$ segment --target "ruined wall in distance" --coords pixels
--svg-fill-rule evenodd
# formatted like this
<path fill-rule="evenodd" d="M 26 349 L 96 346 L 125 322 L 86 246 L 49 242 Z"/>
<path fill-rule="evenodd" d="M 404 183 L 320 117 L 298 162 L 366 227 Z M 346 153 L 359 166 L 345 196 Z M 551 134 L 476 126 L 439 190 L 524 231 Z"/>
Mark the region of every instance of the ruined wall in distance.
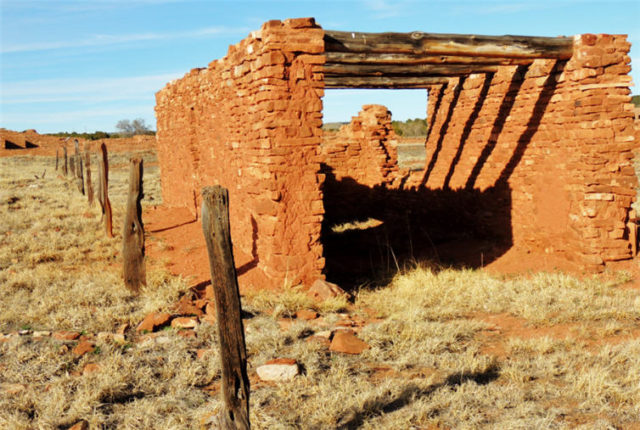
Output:
<path fill-rule="evenodd" d="M 342 126 L 337 133 L 327 134 L 322 145 L 321 152 L 325 170 L 330 172 L 339 180 L 344 177 L 349 177 L 364 185 L 373 186 L 392 182 L 398 169 L 398 161 L 397 148 L 398 140 L 391 124 L 391 112 L 383 105 L 364 105 L 360 113 L 352 118 L 350 123 Z"/>

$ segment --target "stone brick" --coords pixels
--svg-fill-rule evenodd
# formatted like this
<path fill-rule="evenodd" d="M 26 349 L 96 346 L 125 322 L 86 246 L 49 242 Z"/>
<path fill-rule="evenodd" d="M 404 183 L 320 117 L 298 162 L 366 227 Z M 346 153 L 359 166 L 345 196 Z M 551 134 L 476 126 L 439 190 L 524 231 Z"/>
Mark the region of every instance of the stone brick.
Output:
<path fill-rule="evenodd" d="M 548 243 L 564 242 L 556 247 L 562 255 L 593 255 L 606 248 L 604 240 L 624 241 L 619 229 L 607 229 L 605 221 L 624 222 L 637 184 L 629 159 L 637 143 L 629 95 L 629 44 L 623 35 L 586 34 L 575 37 L 574 57 L 562 65 L 549 60 L 536 60 L 525 73 L 516 74 L 517 66 L 502 66 L 488 82 L 481 76 L 471 76 L 458 88 L 459 78 L 451 78 L 450 85 L 430 87 L 427 110 L 431 128 L 426 146 L 425 178 L 418 178 L 398 169 L 396 141 L 389 112 L 384 106 L 368 105 L 336 134 L 322 136 L 322 112 L 324 48 L 323 32 L 311 17 L 268 22 L 241 43 L 230 47 L 227 56 L 172 82 L 156 94 L 157 137 L 164 204 L 192 207 L 201 187 L 216 182 L 230 189 L 230 218 L 248 221 L 250 215 L 256 224 L 259 264 L 247 278 L 262 280 L 264 286 L 280 286 L 293 268 L 300 271 L 293 275 L 308 285 L 323 276 L 324 263 L 320 234 L 324 211 L 332 203 L 324 201 L 320 186 L 325 183 L 325 175 L 351 179 L 360 186 L 421 191 L 468 190 L 481 193 L 508 183 L 506 224 L 511 226 L 512 244 L 549 249 Z M 232 225 L 232 239 L 239 249 L 252 250 L 254 239 L 242 222 Z M 600 267 L 603 257 L 585 259 L 585 267 Z M 580 231 L 565 226 L 582 226 L 592 243 L 584 244 Z M 624 255 L 619 246 L 604 259 L 608 260 Z M 445 207 L 449 203 L 435 198 L 428 204 Z M 401 199 L 393 204 L 402 207 Z"/>

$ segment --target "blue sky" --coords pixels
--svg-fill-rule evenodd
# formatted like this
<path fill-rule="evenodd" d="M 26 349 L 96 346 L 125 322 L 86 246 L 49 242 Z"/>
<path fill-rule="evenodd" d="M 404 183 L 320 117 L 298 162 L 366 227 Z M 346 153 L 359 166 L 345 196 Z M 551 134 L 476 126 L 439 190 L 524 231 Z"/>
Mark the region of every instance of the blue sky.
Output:
<path fill-rule="evenodd" d="M 154 95 L 165 83 L 226 54 L 229 45 L 237 43 L 267 20 L 312 16 L 326 29 L 372 32 L 392 31 L 407 32 L 416 30 L 441 33 L 510 34 L 548 36 L 600 33 L 628 34 L 633 45 L 631 53 L 634 83 L 640 83 L 640 1 L 568 1 L 558 0 L 500 1 L 396 1 L 384 0 L 362 1 L 265 1 L 91 0 L 0 0 L 0 126 L 16 130 L 35 128 L 40 132 L 114 130 L 117 120 L 142 118 L 155 129 Z M 324 100 L 325 122 L 347 121 L 358 112 L 362 104 L 381 103 L 389 106 L 395 119 L 425 117 L 426 94 L 424 90 L 375 91 L 371 90 L 327 90 Z M 638 87 L 631 87 L 634 94 L 640 93 Z"/>

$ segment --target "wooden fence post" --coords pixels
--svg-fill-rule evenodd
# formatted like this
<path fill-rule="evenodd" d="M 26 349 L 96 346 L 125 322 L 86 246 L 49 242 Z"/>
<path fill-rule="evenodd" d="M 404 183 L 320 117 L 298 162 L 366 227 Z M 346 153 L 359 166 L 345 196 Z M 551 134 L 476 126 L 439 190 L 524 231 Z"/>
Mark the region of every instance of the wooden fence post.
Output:
<path fill-rule="evenodd" d="M 73 178 L 74 177 L 76 176 L 75 160 L 75 156 L 73 155 L 72 154 L 69 158 L 69 170 Z"/>
<path fill-rule="evenodd" d="M 103 142 L 101 145 L 101 156 L 99 161 L 100 167 L 100 188 L 99 193 L 102 206 L 102 212 L 105 218 L 105 228 L 107 237 L 113 237 L 112 228 L 112 214 L 110 202 L 108 196 L 108 156 L 106 146 Z"/>
<path fill-rule="evenodd" d="M 89 207 L 93 205 L 94 196 L 91 175 L 91 158 L 89 150 L 85 149 L 84 155 L 85 159 L 86 179 L 86 187 Z"/>
<path fill-rule="evenodd" d="M 219 417 L 219 428 L 224 429 L 250 429 L 249 400 L 250 386 L 246 369 L 247 359 L 243 325 L 241 317 L 241 307 L 239 291 L 230 235 L 228 200 L 228 190 L 219 186 L 203 187 L 202 225 L 208 252 L 212 284 L 214 288 L 222 369 L 222 393 L 224 408 Z"/>
<path fill-rule="evenodd" d="M 130 162 L 129 191 L 123 231 L 123 276 L 125 285 L 131 290 L 135 292 L 139 291 L 142 285 L 146 285 L 146 277 L 144 255 L 144 233 L 142 219 L 141 201 L 143 194 L 143 164 L 141 158 L 133 158 Z"/>
<path fill-rule="evenodd" d="M 100 205 L 102 215 L 104 215 L 104 199 L 102 183 L 103 172 L 102 171 L 102 163 L 99 155 L 97 165 L 98 163 L 98 175 L 96 188 L 97 194 L 97 198 Z"/>
<path fill-rule="evenodd" d="M 78 190 L 83 194 L 81 195 L 85 195 L 84 179 L 83 168 L 83 161 L 82 157 L 79 153 L 76 157 L 77 157 L 77 170 L 78 174 L 76 179 Z"/>
<path fill-rule="evenodd" d="M 74 155 L 76 167 L 75 165 L 75 172 L 76 182 L 78 189 L 83 195 L 85 194 L 83 172 L 83 161 L 79 149 L 79 143 L 77 139 L 74 139 L 75 155 Z"/>
<path fill-rule="evenodd" d="M 58 171 L 59 159 L 59 148 L 56 148 L 56 157 L 55 170 Z"/>
<path fill-rule="evenodd" d="M 68 174 L 68 157 L 67 152 L 66 145 L 67 144 L 63 145 L 63 151 L 64 159 L 63 172 L 66 177 Z"/>
<path fill-rule="evenodd" d="M 629 238 L 631 245 L 632 257 L 636 257 L 638 253 L 638 228 L 636 211 L 633 209 L 631 209 L 629 215 L 629 220 L 627 224 L 627 228 L 629 229 Z"/>

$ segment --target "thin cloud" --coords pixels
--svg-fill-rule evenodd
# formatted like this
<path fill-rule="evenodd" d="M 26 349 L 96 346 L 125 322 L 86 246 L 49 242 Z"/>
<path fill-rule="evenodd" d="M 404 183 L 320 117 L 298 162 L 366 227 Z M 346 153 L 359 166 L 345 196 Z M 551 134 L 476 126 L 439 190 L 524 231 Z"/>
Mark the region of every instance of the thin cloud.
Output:
<path fill-rule="evenodd" d="M 551 4 L 546 4 L 539 2 L 504 3 L 496 2 L 494 3 L 484 3 L 480 4 L 466 3 L 465 6 L 457 6 L 452 9 L 453 14 L 464 14 L 466 15 L 471 13 L 475 15 L 507 15 L 519 13 L 543 10 L 551 8 L 555 5 Z"/>
<path fill-rule="evenodd" d="M 545 9 L 549 7 L 549 5 L 525 3 L 513 3 L 511 4 L 500 4 L 483 8 L 485 14 L 506 14 L 519 13 L 529 11 Z"/>
<path fill-rule="evenodd" d="M 183 75 L 183 72 L 118 78 L 92 79 L 52 79 L 25 81 L 4 82 L 2 88 L 2 104 L 45 103 L 81 101 L 99 102 L 123 100 L 152 100 L 155 92 L 159 90 L 168 82 Z"/>
<path fill-rule="evenodd" d="M 375 18 L 381 19 L 395 17 L 401 15 L 401 3 L 399 2 L 392 3 L 387 0 L 367 0 L 363 2 L 364 7 L 370 10 L 373 14 Z"/>
<path fill-rule="evenodd" d="M 72 13 L 102 12 L 117 9 L 150 6 L 159 6 L 165 4 L 178 3 L 184 0 L 95 0 L 91 1 L 81 0 L 46 1 L 22 0 L 3 0 L 4 6 L 11 7 L 38 9 L 67 14 Z"/>
<path fill-rule="evenodd" d="M 102 119 L 115 116 L 132 117 L 136 117 L 153 116 L 153 105 L 139 105 L 135 106 L 128 106 L 109 108 L 81 109 L 81 110 L 62 111 L 38 113 L 38 124 L 62 124 L 67 122 L 71 122 L 77 125 L 79 121 L 91 119 Z M 10 123 L 23 123 L 26 115 L 22 113 L 5 113 L 2 118 L 11 127 Z M 63 124 L 60 129 L 64 128 Z"/>
<path fill-rule="evenodd" d="M 56 50 L 60 49 L 79 48 L 105 46 L 138 42 L 166 40 L 197 38 L 222 35 L 230 35 L 242 33 L 247 33 L 250 29 L 243 27 L 228 27 L 220 26 L 218 27 L 208 27 L 194 30 L 179 32 L 156 33 L 152 32 L 120 35 L 97 34 L 87 38 L 61 41 L 45 42 L 37 42 L 22 44 L 3 44 L 0 53 L 6 54 L 11 53 Z"/>

